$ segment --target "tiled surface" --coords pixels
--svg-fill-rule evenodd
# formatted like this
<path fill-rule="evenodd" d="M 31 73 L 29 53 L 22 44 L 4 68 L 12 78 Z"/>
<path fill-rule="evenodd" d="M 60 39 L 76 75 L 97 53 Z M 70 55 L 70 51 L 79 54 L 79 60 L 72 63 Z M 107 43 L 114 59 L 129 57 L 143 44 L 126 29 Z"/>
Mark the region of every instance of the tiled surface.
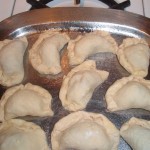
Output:
<path fill-rule="evenodd" d="M 13 15 L 23 12 L 28 11 L 30 9 L 31 5 L 26 2 L 26 0 L 16 0 L 16 1 L 14 6 Z"/>
<path fill-rule="evenodd" d="M 78 5 L 74 5 L 74 0 L 56 0 L 52 1 L 52 2 L 48 4 L 48 6 L 53 7 L 58 7 L 69 6 L 67 7 L 71 6 L 82 7 L 84 6 L 85 7 L 97 7 L 108 8 L 108 6 L 101 2 L 97 0 L 81 0 L 80 4 Z"/>
<path fill-rule="evenodd" d="M 142 0 L 130 0 L 131 4 L 130 7 L 127 7 L 126 10 L 130 12 L 136 13 L 137 14 L 144 15 L 143 10 L 143 4 Z"/>
<path fill-rule="evenodd" d="M 150 0 L 143 0 L 144 4 L 144 10 L 145 16 L 150 18 Z"/>
<path fill-rule="evenodd" d="M 12 15 L 14 15 L 23 12 L 28 11 L 30 9 L 30 5 L 25 1 L 27 0 L 0 0 L 0 21 L 1 21 L 6 18 Z M 125 10 L 131 12 L 138 14 L 143 15 L 150 18 L 150 0 L 130 0 L 132 5 Z M 100 2 L 97 0 L 81 0 L 81 5 L 80 3 L 81 8 L 83 6 L 88 7 L 86 6 L 95 7 L 100 7 L 107 8 L 107 6 L 101 2 Z M 55 7 L 68 6 L 73 6 L 73 4 L 74 0 L 56 0 L 47 5 Z M 119 2 L 123 1 L 125 0 L 115 0 Z"/>
<path fill-rule="evenodd" d="M 14 4 L 15 0 L 0 0 L 0 21 L 10 16 L 11 16 Z"/>

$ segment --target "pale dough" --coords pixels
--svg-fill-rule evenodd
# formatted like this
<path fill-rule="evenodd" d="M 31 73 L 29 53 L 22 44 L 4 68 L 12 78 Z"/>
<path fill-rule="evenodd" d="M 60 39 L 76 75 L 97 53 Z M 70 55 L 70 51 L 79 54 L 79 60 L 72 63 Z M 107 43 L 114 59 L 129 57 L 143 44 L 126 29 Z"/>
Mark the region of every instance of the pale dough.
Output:
<path fill-rule="evenodd" d="M 88 150 L 117 150 L 117 149 L 119 142 L 119 132 L 116 128 L 105 116 L 101 114 L 90 113 L 88 112 L 81 111 L 73 113 L 72 113 L 58 121 L 55 125 L 51 135 L 52 150 L 65 150 L 69 149 Z"/>
<path fill-rule="evenodd" d="M 53 115 L 53 111 L 51 109 L 51 103 L 52 97 L 50 93 L 42 87 L 28 83 L 24 86 L 25 85 L 20 85 L 7 89 L 5 93 L 3 95 L 0 101 L 0 121 L 9 120 L 9 119 L 24 116 L 37 116 L 42 117 L 47 116 L 51 116 Z"/>
<path fill-rule="evenodd" d="M 134 117 L 132 118 L 121 127 L 120 133 L 121 135 L 128 144 L 135 150 L 149 150 L 150 148 L 150 121 L 142 119 L 134 118 Z"/>
<path fill-rule="evenodd" d="M 150 56 L 150 49 L 147 42 L 143 39 L 129 38 L 125 39 L 124 39 L 122 44 L 119 47 L 119 48 L 117 52 L 118 59 L 120 63 L 127 71 L 133 75 L 138 76 L 145 77 L 148 73 L 149 62 Z"/>
<path fill-rule="evenodd" d="M 96 69 L 96 65 L 95 61 L 91 60 L 89 60 L 84 62 L 78 66 L 74 68 L 64 77 L 62 85 L 60 90 L 59 97 L 61 101 L 64 108 L 71 111 L 75 111 L 79 110 L 84 109 L 91 98 L 96 87 L 102 83 L 106 80 L 109 74 L 107 71 L 104 71 Z"/>
<path fill-rule="evenodd" d="M 93 32 L 87 33 L 84 35 L 79 35 L 76 39 L 72 40 L 69 41 L 67 49 L 68 49 L 69 64 L 71 65 L 75 65 L 80 64 L 89 56 L 93 54 L 99 53 L 102 52 L 110 52 L 116 54 L 116 52 L 118 48 L 118 46 L 115 40 L 108 32 L 102 31 L 95 31 Z"/>
<path fill-rule="evenodd" d="M 43 130 L 37 125 L 33 123 L 24 121 L 19 119 L 13 119 L 0 124 L 0 150 L 50 150 L 48 147 L 46 136 Z"/>
<path fill-rule="evenodd" d="M 139 108 L 143 109 L 148 110 L 150 111 L 150 81 L 148 80 L 146 80 L 140 77 L 128 76 L 130 77 L 125 77 L 116 81 L 113 85 L 111 85 L 107 91 L 105 96 L 107 104 L 107 109 L 111 111 L 123 110 L 128 109 L 135 108 Z"/>
<path fill-rule="evenodd" d="M 57 74 L 61 72 L 60 55 L 60 50 L 63 48 L 65 44 L 67 44 L 70 39 L 68 35 L 66 33 L 62 33 L 55 31 L 51 31 L 51 30 L 40 34 L 39 38 L 38 39 L 33 45 L 31 49 L 29 51 L 29 59 L 34 69 L 38 71 L 39 73 L 44 74 L 53 74 L 53 75 Z"/>
<path fill-rule="evenodd" d="M 26 37 L 22 37 L 20 38 L 15 39 L 11 40 L 8 40 L 0 41 L 0 84 L 5 85 L 3 86 L 8 86 L 8 87 L 19 83 L 23 80 L 24 76 L 24 71 L 23 60 L 25 51 L 28 45 L 28 42 Z"/>

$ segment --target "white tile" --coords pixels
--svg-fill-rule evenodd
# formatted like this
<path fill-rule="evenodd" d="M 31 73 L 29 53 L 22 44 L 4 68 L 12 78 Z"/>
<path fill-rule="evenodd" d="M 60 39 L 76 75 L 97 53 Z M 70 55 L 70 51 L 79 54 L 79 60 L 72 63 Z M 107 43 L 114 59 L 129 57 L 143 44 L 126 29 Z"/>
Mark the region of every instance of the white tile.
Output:
<path fill-rule="evenodd" d="M 47 4 L 50 7 L 63 7 L 67 6 L 65 7 L 79 6 L 84 7 L 82 6 L 89 7 L 97 7 L 108 8 L 106 7 L 108 6 L 103 3 L 97 0 L 81 0 L 81 4 L 79 5 L 74 5 L 74 0 L 55 0 Z M 14 9 L 13 14 L 19 14 L 17 13 L 28 11 L 30 9 L 31 5 L 26 2 L 26 0 L 16 0 L 15 6 Z"/>
<path fill-rule="evenodd" d="M 14 0 L 0 0 L 0 21 L 1 21 L 11 16 L 12 11 L 14 3 Z"/>
<path fill-rule="evenodd" d="M 131 1 L 131 5 L 127 8 L 126 7 L 126 11 L 127 11 L 143 15 L 144 14 L 143 11 L 143 5 L 142 0 L 129 0 Z M 16 3 L 14 9 L 13 14 L 16 14 L 21 12 L 28 11 L 30 8 L 31 7 L 30 4 L 27 3 L 26 0 L 16 0 Z M 74 0 L 56 0 L 52 1 L 52 2 L 47 5 L 49 6 L 55 7 L 68 6 L 74 6 L 73 1 Z M 101 7 L 106 8 L 107 6 L 101 2 L 100 2 L 97 0 L 81 0 L 81 5 L 79 6 L 84 6 L 86 7 L 90 5 L 92 7 Z M 125 1 L 123 0 L 117 0 L 120 1 Z M 150 1 L 150 0 L 148 0 L 146 1 Z"/>
<path fill-rule="evenodd" d="M 26 0 L 16 0 L 15 7 L 14 5 L 13 15 L 16 14 L 27 11 L 30 9 L 31 5 L 26 2 Z"/>
<path fill-rule="evenodd" d="M 108 8 L 108 6 L 101 2 L 97 0 L 81 0 L 80 4 L 78 5 L 74 5 L 74 0 L 55 0 L 47 4 L 49 7 L 66 7 L 64 6 L 69 7 L 95 7 Z"/>
<path fill-rule="evenodd" d="M 121 3 L 127 0 L 113 0 L 116 1 L 117 3 Z"/>
<path fill-rule="evenodd" d="M 142 0 L 130 0 L 131 4 L 130 6 L 126 8 L 127 11 L 132 12 L 137 14 L 144 15 L 143 10 L 143 5 Z"/>
<path fill-rule="evenodd" d="M 144 6 L 144 12 L 146 17 L 150 18 L 150 0 L 143 0 Z"/>

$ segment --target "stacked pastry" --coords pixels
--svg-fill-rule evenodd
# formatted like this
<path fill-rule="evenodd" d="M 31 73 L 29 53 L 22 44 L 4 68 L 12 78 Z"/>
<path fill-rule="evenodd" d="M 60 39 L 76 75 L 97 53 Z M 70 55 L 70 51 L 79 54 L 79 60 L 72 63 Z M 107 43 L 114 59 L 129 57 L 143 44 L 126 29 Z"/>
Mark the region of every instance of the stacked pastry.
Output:
<path fill-rule="evenodd" d="M 34 69 L 41 74 L 50 75 L 48 74 L 56 75 L 62 71 L 60 56 L 60 52 L 68 42 L 68 46 L 67 48 L 69 63 L 73 68 L 68 74 L 64 76 L 60 90 L 59 97 L 63 107 L 72 113 L 58 121 L 55 125 L 51 135 L 52 150 L 90 150 L 94 149 L 103 150 L 117 150 L 118 148 L 120 134 L 131 146 L 134 150 L 146 150 L 150 149 L 149 141 L 150 137 L 150 121 L 148 121 L 136 118 L 132 118 L 121 127 L 120 133 L 113 123 L 107 119 L 104 115 L 96 113 L 91 113 L 79 110 L 85 109 L 93 94 L 97 87 L 106 81 L 109 75 L 108 71 L 96 69 L 96 62 L 92 60 L 87 60 L 88 57 L 97 53 L 111 53 L 117 55 L 119 62 L 131 75 L 118 80 L 110 86 L 106 93 L 105 97 L 107 104 L 107 109 L 110 111 L 126 110 L 132 108 L 141 108 L 150 111 L 150 82 L 142 78 L 148 74 L 148 70 L 150 54 L 150 50 L 146 41 L 142 39 L 130 38 L 125 39 L 119 48 L 115 40 L 108 32 L 100 31 L 96 31 L 79 36 L 72 41 L 67 34 L 56 31 L 47 31 L 42 33 L 29 51 L 29 60 Z M 24 85 L 20 84 L 23 80 L 24 76 L 24 71 L 23 58 L 28 45 L 27 39 L 25 37 L 12 40 L 5 40 L 0 43 L 0 84 L 9 87 L 3 95 L 0 101 L 0 121 L 2 122 L 0 125 L 0 150 L 32 150 L 49 150 L 44 131 L 36 124 L 19 119 L 13 119 L 19 117 L 29 116 L 44 117 L 53 116 L 53 112 L 51 106 L 52 97 L 49 91 L 39 86 L 28 83 Z M 9 58 L 7 62 L 5 58 Z"/>

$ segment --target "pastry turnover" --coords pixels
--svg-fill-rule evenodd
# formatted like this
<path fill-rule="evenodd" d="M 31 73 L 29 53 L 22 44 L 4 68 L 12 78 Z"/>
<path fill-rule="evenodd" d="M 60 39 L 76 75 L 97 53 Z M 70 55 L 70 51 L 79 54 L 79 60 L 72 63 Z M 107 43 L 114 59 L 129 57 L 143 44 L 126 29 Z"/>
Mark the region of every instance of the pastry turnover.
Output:
<path fill-rule="evenodd" d="M 39 73 L 44 74 L 57 74 L 61 72 L 60 57 L 60 51 L 69 40 L 70 39 L 66 33 L 62 33 L 54 31 L 46 31 L 40 35 L 38 39 L 32 47 L 29 52 L 29 58 L 32 65 L 34 69 L 38 71 Z"/>
<path fill-rule="evenodd" d="M 70 41 L 67 48 L 68 49 L 68 53 L 69 61 L 70 65 L 75 65 L 80 64 L 89 56 L 96 53 L 103 52 L 110 52 L 116 54 L 116 52 L 118 48 L 118 46 L 115 40 L 111 36 L 108 32 L 102 31 L 93 31 L 95 32 L 87 33 L 88 34 L 78 36 L 76 39 Z"/>
<path fill-rule="evenodd" d="M 120 133 L 121 135 L 128 144 L 135 150 L 149 150 L 150 148 L 150 121 L 145 120 L 136 118 L 131 118 L 129 121 L 124 124 L 123 125 L 121 128 Z"/>
<path fill-rule="evenodd" d="M 124 39 L 122 44 L 120 46 L 117 53 L 118 59 L 121 65 L 130 73 L 134 75 L 139 76 L 145 77 L 148 73 L 149 60 L 150 56 L 150 50 L 148 44 L 144 39 L 128 38 L 126 39 Z"/>
<path fill-rule="evenodd" d="M 119 141 L 119 132 L 116 128 L 106 117 L 101 114 L 90 113 L 81 111 L 79 111 L 71 114 L 63 118 L 56 123 L 52 132 L 51 137 L 52 149 L 55 150 L 83 150 L 117 150 L 118 145 Z"/>
<path fill-rule="evenodd" d="M 23 37 L 12 40 L 8 40 L 0 41 L 0 84 L 4 85 L 5 86 L 11 86 L 19 83 L 23 80 L 24 76 L 24 72 L 23 59 L 25 51 L 28 45 L 28 43 L 26 37 Z"/>
<path fill-rule="evenodd" d="M 132 76 L 128 76 L 130 77 L 125 77 L 121 79 L 116 81 L 113 85 L 111 85 L 107 91 L 105 96 L 107 104 L 107 109 L 111 111 L 123 110 L 133 108 L 139 108 L 143 109 L 148 110 L 150 111 L 150 81 L 145 79 Z"/>
<path fill-rule="evenodd" d="M 107 78 L 109 74 L 107 71 L 97 70 L 95 61 L 91 60 L 89 60 L 84 62 L 70 71 L 67 76 L 64 77 L 62 85 L 60 90 L 59 97 L 61 101 L 64 108 L 71 111 L 75 111 L 79 110 L 84 109 L 91 98 L 94 91 L 97 86 L 104 82 Z"/>
<path fill-rule="evenodd" d="M 12 118 L 24 116 L 40 116 L 42 117 L 47 116 L 51 116 L 53 115 L 53 111 L 51 109 L 51 100 L 52 98 L 49 92 L 41 87 L 36 85 L 33 85 L 29 83 L 24 86 L 25 85 L 21 85 L 10 88 L 5 92 L 0 101 L 0 121 L 8 120 Z"/>
<path fill-rule="evenodd" d="M 0 124 L 0 150 L 49 150 L 46 137 L 44 131 L 37 125 L 33 123 L 24 121 L 19 119 L 13 119 Z"/>

